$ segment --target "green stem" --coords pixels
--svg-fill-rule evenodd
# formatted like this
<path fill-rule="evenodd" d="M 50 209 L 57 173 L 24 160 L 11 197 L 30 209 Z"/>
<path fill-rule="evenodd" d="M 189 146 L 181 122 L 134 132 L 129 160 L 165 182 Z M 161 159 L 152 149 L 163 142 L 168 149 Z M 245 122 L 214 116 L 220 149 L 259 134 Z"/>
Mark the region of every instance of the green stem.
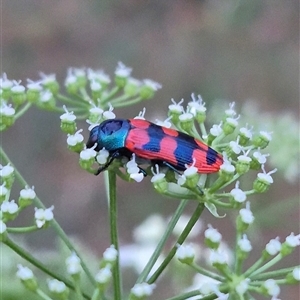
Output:
<path fill-rule="evenodd" d="M 42 271 L 52 277 L 58 280 L 63 282 L 70 288 L 74 290 L 75 288 L 73 284 L 67 279 L 61 276 L 54 273 L 48 269 L 48 267 L 43 264 L 35 258 L 27 251 L 19 246 L 10 239 L 8 237 L 2 242 L 6 245 L 23 258 Z M 90 299 L 90 296 L 84 294 L 85 299 Z"/>
<path fill-rule="evenodd" d="M 251 276 L 254 271 L 259 268 L 259 266 L 263 264 L 264 260 L 261 256 L 248 270 L 244 273 L 245 278 Z"/>
<path fill-rule="evenodd" d="M 188 265 L 192 266 L 191 267 L 199 273 L 208 277 L 214 279 L 218 281 L 223 282 L 225 278 L 224 277 L 207 270 L 201 267 L 194 263 Z"/>
<path fill-rule="evenodd" d="M 117 93 L 120 89 L 120 87 L 116 86 L 103 97 L 101 99 L 101 104 L 104 106 L 103 104 L 106 104 L 116 93 L 117 95 Z"/>
<path fill-rule="evenodd" d="M 239 256 L 240 250 L 238 248 L 238 242 L 241 238 L 242 236 L 241 232 L 237 231 L 236 235 L 235 248 L 235 273 L 239 275 L 240 275 L 242 271 L 243 259 Z"/>
<path fill-rule="evenodd" d="M 15 120 L 22 116 L 30 107 L 32 104 L 29 102 L 27 102 L 25 106 L 21 107 L 23 108 L 19 110 L 15 115 Z"/>
<path fill-rule="evenodd" d="M 123 107 L 129 106 L 137 103 L 141 101 L 143 99 L 140 97 L 136 97 L 138 98 L 135 98 L 131 100 L 129 100 L 125 102 L 114 102 L 114 100 L 111 101 L 111 105 L 112 104 L 114 108 Z"/>
<path fill-rule="evenodd" d="M 39 288 L 36 290 L 36 294 L 40 296 L 42 299 L 47 300 L 54 300 L 51 298 L 40 289 Z"/>
<path fill-rule="evenodd" d="M 7 232 L 12 233 L 19 233 L 19 234 L 23 233 L 27 233 L 36 231 L 40 230 L 36 227 L 38 226 L 32 225 L 34 226 L 22 227 L 9 227 L 7 228 Z"/>
<path fill-rule="evenodd" d="M 162 263 L 151 277 L 149 278 L 148 283 L 152 283 L 156 281 L 156 280 L 166 267 L 174 256 L 176 252 L 179 243 L 180 246 L 185 240 L 195 224 L 197 222 L 205 207 L 203 203 L 199 203 L 190 219 L 188 223 L 181 234 L 178 238 L 177 241 L 167 256 Z"/>
<path fill-rule="evenodd" d="M 258 274 L 263 272 L 269 268 L 271 267 L 282 259 L 282 255 L 280 253 L 264 265 L 253 272 L 249 277 L 251 277 L 251 278 L 256 275 L 258 275 Z"/>
<path fill-rule="evenodd" d="M 140 283 L 146 281 L 147 278 L 150 272 L 157 260 L 162 250 L 165 245 L 167 240 L 172 233 L 174 228 L 176 225 L 179 219 L 182 214 L 185 207 L 188 202 L 189 201 L 183 200 L 182 200 L 179 205 L 171 220 L 170 221 L 164 234 L 160 240 L 155 250 L 144 269 L 143 270 L 138 278 L 136 283 Z"/>
<path fill-rule="evenodd" d="M 111 232 L 110 233 L 111 239 L 111 243 L 119 253 L 118 234 L 117 223 L 117 209 L 116 186 L 116 173 L 113 171 L 108 170 L 109 192 L 109 208 L 110 228 Z M 113 271 L 113 275 L 114 295 L 114 299 L 122 299 L 121 282 L 121 277 L 119 261 L 119 256 L 118 254 Z"/>
<path fill-rule="evenodd" d="M 93 276 L 82 258 L 80 253 L 76 250 L 70 241 L 68 237 L 59 224 L 54 218 L 50 223 L 58 235 L 70 250 L 71 252 L 75 252 L 78 257 L 80 258 L 82 267 L 87 276 L 93 285 L 96 286 L 96 282 Z M 14 167 L 15 176 L 19 181 L 22 187 L 23 186 L 29 186 L 29 185 L 15 167 L 6 154 L 2 147 L 0 147 L 0 156 L 6 163 L 10 163 L 12 167 Z M 34 203 L 36 207 L 45 209 L 45 207 L 41 200 L 37 197 L 33 199 L 33 203 Z"/>
<path fill-rule="evenodd" d="M 278 269 L 280 270 L 271 271 L 263 273 L 257 275 L 252 277 L 253 280 L 264 280 L 270 278 L 275 278 L 279 276 L 285 276 L 289 273 L 293 271 L 295 267 L 288 267 L 290 268 Z"/>

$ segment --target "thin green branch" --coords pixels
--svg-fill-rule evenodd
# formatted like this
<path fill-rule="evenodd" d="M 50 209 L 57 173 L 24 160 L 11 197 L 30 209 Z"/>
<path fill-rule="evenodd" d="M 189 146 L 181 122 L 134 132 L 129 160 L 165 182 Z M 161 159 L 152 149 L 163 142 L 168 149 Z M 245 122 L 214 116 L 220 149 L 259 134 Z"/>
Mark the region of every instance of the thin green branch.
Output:
<path fill-rule="evenodd" d="M 109 193 L 109 208 L 110 228 L 111 244 L 114 245 L 115 249 L 118 251 L 118 255 L 113 269 L 113 274 L 114 298 L 117 299 L 122 299 L 121 280 L 121 276 L 119 260 L 119 246 L 118 239 L 117 216 L 117 208 L 116 185 L 116 173 L 113 171 L 108 171 Z"/>
<path fill-rule="evenodd" d="M 73 284 L 67 279 L 49 270 L 49 268 L 43 264 L 29 253 L 29 252 L 19 246 L 10 239 L 8 237 L 2 242 L 6 245 L 23 258 L 42 271 L 52 277 L 60 281 L 64 282 L 67 286 L 73 290 L 75 290 L 75 288 Z M 85 294 L 84 293 L 84 298 L 89 299 L 91 297 Z"/>
<path fill-rule="evenodd" d="M 162 250 L 165 245 L 167 240 L 172 233 L 174 228 L 176 225 L 179 219 L 182 214 L 185 207 L 188 202 L 189 201 L 183 200 L 182 200 L 179 205 L 177 209 L 173 215 L 171 220 L 170 221 L 164 234 L 160 240 L 156 248 L 144 269 L 143 270 L 137 280 L 136 283 L 140 283 L 146 281 L 147 278 L 150 272 L 157 260 L 162 251 Z"/>
<path fill-rule="evenodd" d="M 177 240 L 177 241 L 166 257 L 162 263 L 151 277 L 149 278 L 148 283 L 152 283 L 156 281 L 156 280 L 163 271 L 167 266 L 174 256 L 176 252 L 179 243 L 180 246 L 185 240 L 195 224 L 197 222 L 205 207 L 203 203 L 199 203 L 194 212 L 188 223 L 181 234 Z"/>
<path fill-rule="evenodd" d="M 82 258 L 81 254 L 75 249 L 73 245 L 70 241 L 68 237 L 59 224 L 54 218 L 50 223 L 58 235 L 70 250 L 71 251 L 76 253 L 76 255 L 80 258 L 82 267 L 87 276 L 93 285 L 96 286 L 96 282 L 93 276 Z M 0 156 L 6 163 L 10 163 L 14 168 L 15 175 L 16 177 L 19 181 L 21 185 L 22 186 L 29 186 L 28 184 L 17 169 L 15 168 L 13 164 L 8 157 L 2 147 L 0 147 Z M 42 202 L 38 197 L 37 197 L 33 199 L 33 203 L 34 203 L 36 207 L 45 209 L 46 208 Z"/>

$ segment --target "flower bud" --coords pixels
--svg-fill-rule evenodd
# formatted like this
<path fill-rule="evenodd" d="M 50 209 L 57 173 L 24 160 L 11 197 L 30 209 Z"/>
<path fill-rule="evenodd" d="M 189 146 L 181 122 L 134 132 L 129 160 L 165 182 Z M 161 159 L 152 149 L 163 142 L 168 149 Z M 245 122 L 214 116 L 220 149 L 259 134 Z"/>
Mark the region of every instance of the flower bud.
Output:
<path fill-rule="evenodd" d="M 74 134 L 76 132 L 76 128 L 77 130 L 75 119 L 76 121 L 76 117 L 73 112 L 69 112 L 66 107 L 65 104 L 63 107 L 65 111 L 65 113 L 64 114 L 60 116 L 61 122 L 60 127 L 63 132 L 70 134 Z"/>
<path fill-rule="evenodd" d="M 248 172 L 250 168 L 251 158 L 245 154 L 237 157 L 236 170 L 237 173 L 241 175 L 242 175 Z"/>
<path fill-rule="evenodd" d="M 1 177 L 4 184 L 7 189 L 11 189 L 13 183 L 15 178 L 14 169 L 10 164 L 5 165 L 7 166 L 1 166 L 0 164 L 0 177 Z"/>
<path fill-rule="evenodd" d="M 90 108 L 89 111 L 89 115 L 88 119 L 90 123 L 95 124 L 100 122 L 102 115 L 104 111 L 104 110 L 99 107 L 93 106 L 95 107 Z"/>
<path fill-rule="evenodd" d="M 124 88 L 124 92 L 127 96 L 132 97 L 136 95 L 140 90 L 141 82 L 138 80 L 134 78 L 130 77 L 127 82 Z"/>
<path fill-rule="evenodd" d="M 19 85 L 19 82 L 14 81 L 15 85 L 11 88 L 11 96 L 13 103 L 17 106 L 19 106 L 23 104 L 26 100 L 26 96 L 25 87 L 23 85 Z"/>
<path fill-rule="evenodd" d="M 7 228 L 6 224 L 2 221 L 4 220 L 0 220 L 0 242 L 5 241 L 5 240 L 7 236 Z"/>
<path fill-rule="evenodd" d="M 52 95 L 56 96 L 58 94 L 59 90 L 59 84 L 57 80 L 56 81 L 56 76 L 57 75 L 53 74 L 48 75 L 41 73 L 42 79 L 42 84 L 46 89 L 50 91 Z"/>
<path fill-rule="evenodd" d="M 140 88 L 139 94 L 142 99 L 147 99 L 145 100 L 152 98 L 155 94 L 156 91 L 162 87 L 159 83 L 156 82 L 149 79 L 145 79 L 143 80 L 143 84 Z"/>
<path fill-rule="evenodd" d="M 30 188 L 27 185 L 25 188 L 20 191 L 20 196 L 18 200 L 18 205 L 19 203 L 20 208 L 23 208 L 28 206 L 32 204 L 33 200 L 36 196 L 36 194 L 34 190 L 34 187 Z"/>
<path fill-rule="evenodd" d="M 69 294 L 69 290 L 66 286 L 65 283 L 56 279 L 49 279 L 47 283 L 48 284 L 48 288 L 54 297 L 57 297 L 58 299 L 65 300 L 70 299 L 68 298 Z"/>
<path fill-rule="evenodd" d="M 195 251 L 192 245 L 179 245 L 179 246 L 176 251 L 176 256 L 179 261 L 185 264 L 192 264 L 194 260 L 195 255 Z"/>
<path fill-rule="evenodd" d="M 0 209 L 1 207 L 2 216 L 3 220 L 14 220 L 17 216 L 19 212 L 19 208 L 17 204 L 16 205 L 15 200 L 10 200 L 12 201 L 5 201 L 2 203 Z"/>
<path fill-rule="evenodd" d="M 253 188 L 256 192 L 261 193 L 262 193 L 266 192 L 269 188 L 269 187 L 273 182 L 273 180 L 271 176 L 269 175 L 274 173 L 278 170 L 276 169 L 275 169 L 267 173 L 265 172 L 263 164 L 262 167 L 263 173 L 258 173 L 256 178 L 253 184 Z"/>
<path fill-rule="evenodd" d="M 255 137 L 254 137 L 253 141 L 253 145 L 258 148 L 263 149 L 267 147 L 269 143 L 272 139 L 271 133 L 269 133 L 265 131 L 260 131 L 259 135 Z"/>
<path fill-rule="evenodd" d="M 9 191 L 8 190 L 5 186 L 5 183 L 3 183 L 0 187 L 0 203 L 2 203 L 6 198 Z"/>
<path fill-rule="evenodd" d="M 213 228 L 209 223 L 208 228 L 207 230 L 206 228 L 204 235 L 205 233 L 205 243 L 208 247 L 212 249 L 217 250 L 220 244 L 222 237 L 222 236 L 217 229 Z"/>
<path fill-rule="evenodd" d="M 198 99 L 197 100 L 194 94 L 192 94 L 192 100 L 194 101 L 190 101 L 188 104 L 188 111 L 193 114 L 195 118 L 199 124 L 204 123 L 204 122 L 206 118 L 206 112 L 205 101 L 204 103 L 200 95 L 198 95 Z"/>
<path fill-rule="evenodd" d="M 239 138 L 239 144 L 242 146 L 246 146 L 252 138 L 252 134 L 251 130 L 246 127 L 241 127 L 243 128 L 240 128 L 238 136 Z"/>
<path fill-rule="evenodd" d="M 151 179 L 152 184 L 153 182 L 154 187 L 159 193 L 164 194 L 168 191 L 168 182 L 166 181 L 165 174 L 159 172 L 159 166 L 157 165 L 155 165 L 156 171 L 156 173 L 155 173 L 153 168 L 151 169 L 154 176 Z"/>
<path fill-rule="evenodd" d="M 15 109 L 11 106 L 13 105 L 7 105 L 3 103 L 0 108 L 0 123 L 6 125 L 4 126 L 9 127 L 13 125 L 15 121 Z"/>
<path fill-rule="evenodd" d="M 28 267 L 24 267 L 20 264 L 18 264 L 18 266 L 17 277 L 20 278 L 25 287 L 29 290 L 35 293 L 38 288 L 38 284 L 36 279 L 32 271 Z"/>
<path fill-rule="evenodd" d="M 179 116 L 179 120 L 180 126 L 183 130 L 187 132 L 191 132 L 192 129 L 194 124 L 194 119 L 193 114 L 189 113 L 183 113 Z"/>
<path fill-rule="evenodd" d="M 112 274 L 110 265 L 100 269 L 95 276 L 95 280 L 96 280 L 98 287 L 101 291 L 104 291 L 107 286 L 110 282 L 112 278 Z"/>
<path fill-rule="evenodd" d="M 117 86 L 121 88 L 125 87 L 125 86 L 132 71 L 132 69 L 128 67 L 127 67 L 121 62 L 119 62 L 115 72 L 115 82 Z"/>
<path fill-rule="evenodd" d="M 84 141 L 83 143 L 84 138 L 82 134 L 81 135 L 82 129 L 79 129 L 74 135 L 68 134 L 67 140 L 68 148 L 72 151 L 78 153 L 79 153 L 82 151 L 84 151 Z M 94 153 L 93 151 L 92 153 Z"/>
<path fill-rule="evenodd" d="M 95 156 L 96 158 L 97 152 L 92 148 L 88 148 L 90 149 L 85 149 L 80 152 L 80 156 L 79 163 L 82 168 L 86 170 L 92 169 L 91 168 L 95 161 Z"/>
<path fill-rule="evenodd" d="M 40 95 L 39 102 L 37 102 L 37 105 L 43 109 L 49 110 L 53 110 L 56 104 L 55 99 L 51 91 L 49 90 L 44 90 L 46 91 L 42 91 Z"/>
<path fill-rule="evenodd" d="M 183 112 L 183 106 L 180 104 L 182 104 L 184 100 L 183 99 L 177 104 L 174 99 L 171 99 L 171 100 L 173 104 L 170 104 L 168 107 L 168 116 L 170 117 L 174 124 L 175 124 L 179 121 L 179 117 Z"/>
<path fill-rule="evenodd" d="M 28 83 L 27 84 L 27 90 L 26 94 L 27 98 L 30 103 L 36 103 L 39 101 L 40 95 L 40 94 L 43 89 L 41 85 L 41 82 L 33 82 L 32 80 L 28 79 L 27 78 Z"/>
<path fill-rule="evenodd" d="M 234 132 L 234 131 L 238 125 L 238 121 L 236 121 L 240 118 L 238 117 L 235 119 L 231 117 L 228 117 L 223 124 L 222 129 L 225 135 L 228 135 Z"/>

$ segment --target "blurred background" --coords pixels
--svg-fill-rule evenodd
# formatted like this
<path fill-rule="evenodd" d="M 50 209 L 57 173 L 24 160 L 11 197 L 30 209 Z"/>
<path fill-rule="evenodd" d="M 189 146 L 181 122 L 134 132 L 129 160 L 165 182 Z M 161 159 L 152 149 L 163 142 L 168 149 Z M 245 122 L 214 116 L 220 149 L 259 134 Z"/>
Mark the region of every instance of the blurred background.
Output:
<path fill-rule="evenodd" d="M 292 231 L 299 232 L 299 4 L 297 0 L 252 0 L 170 1 L 104 0 L 100 1 L 58 0 L 54 1 L 36 0 L 19 1 L 15 0 L 2 2 L 1 45 L 1 73 L 5 72 L 9 79 L 20 79 L 25 85 L 27 77 L 37 81 L 40 72 L 55 73 L 62 86 L 68 67 L 102 69 L 112 76 L 119 60 L 133 68 L 133 76 L 139 79 L 150 78 L 164 85 L 154 99 L 129 108 L 114 110 L 118 117 L 127 118 L 135 116 L 146 106 L 146 119 L 165 119 L 170 99 L 189 101 L 191 93 L 201 94 L 207 105 L 209 126 L 218 119 L 230 102 L 235 101 L 237 111 L 241 112 L 244 123 L 254 124 L 255 130 L 268 130 L 274 132 L 274 146 L 269 148 L 274 160 L 265 169 L 280 168 L 274 176 L 275 183 L 268 193 L 251 198 L 251 207 L 256 216 L 255 226 L 249 234 L 255 250 L 249 260 L 251 264 L 259 257 L 262 249 L 269 240 L 278 236 L 283 240 Z M 1 135 L 1 143 L 18 169 L 48 207 L 53 204 L 55 216 L 66 232 L 76 238 L 91 256 L 100 256 L 109 244 L 108 218 L 106 199 L 102 175 L 95 177 L 82 170 L 78 164 L 78 155 L 66 150 L 66 136 L 60 130 L 59 115 L 38 110 L 34 107 L 11 128 Z M 167 220 L 178 205 L 177 201 L 164 198 L 154 192 L 149 180 L 145 179 L 141 184 L 118 181 L 118 197 L 120 240 L 121 245 L 128 245 L 134 242 L 133 230 L 151 214 L 159 214 Z M 52 229 L 29 235 L 23 242 L 32 250 L 45 255 L 59 247 Z M 207 212 L 202 217 L 203 226 L 209 223 L 220 229 L 230 248 L 234 242 L 234 214 L 218 221 Z M 166 275 L 158 287 L 154 299 L 171 297 L 175 290 L 170 288 L 175 283 Z M 32 223 L 33 211 L 32 206 L 18 218 L 14 225 L 28 225 Z M 282 288 L 281 299 L 295 299 L 299 292 L 298 286 Z M 126 269 L 126 288 L 130 289 L 137 276 L 133 270 Z M 285 260 L 284 266 L 289 266 L 299 259 L 299 252 Z M 193 241 L 202 245 L 203 231 Z M 193 211 L 196 204 L 190 203 L 185 214 Z M 82 123 L 81 127 L 86 130 L 88 124 Z M 11 275 L 14 279 L 15 270 L 13 266 Z M 18 198 L 18 188 L 13 197 Z M 3 299 L 19 299 L 12 296 Z"/>

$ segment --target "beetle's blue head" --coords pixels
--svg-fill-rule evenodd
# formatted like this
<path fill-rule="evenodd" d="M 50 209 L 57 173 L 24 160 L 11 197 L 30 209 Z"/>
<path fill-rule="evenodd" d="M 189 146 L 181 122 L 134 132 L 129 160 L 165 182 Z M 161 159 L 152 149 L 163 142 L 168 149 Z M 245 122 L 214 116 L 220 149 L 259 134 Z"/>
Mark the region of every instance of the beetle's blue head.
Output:
<path fill-rule="evenodd" d="M 113 119 L 111 120 L 107 120 L 96 126 L 91 130 L 89 139 L 86 144 L 87 148 L 91 148 L 97 143 L 95 150 L 98 151 L 104 147 L 106 150 L 111 151 L 121 148 L 125 147 L 125 142 L 128 132 L 130 128 L 130 125 L 128 121 L 123 119 Z"/>

